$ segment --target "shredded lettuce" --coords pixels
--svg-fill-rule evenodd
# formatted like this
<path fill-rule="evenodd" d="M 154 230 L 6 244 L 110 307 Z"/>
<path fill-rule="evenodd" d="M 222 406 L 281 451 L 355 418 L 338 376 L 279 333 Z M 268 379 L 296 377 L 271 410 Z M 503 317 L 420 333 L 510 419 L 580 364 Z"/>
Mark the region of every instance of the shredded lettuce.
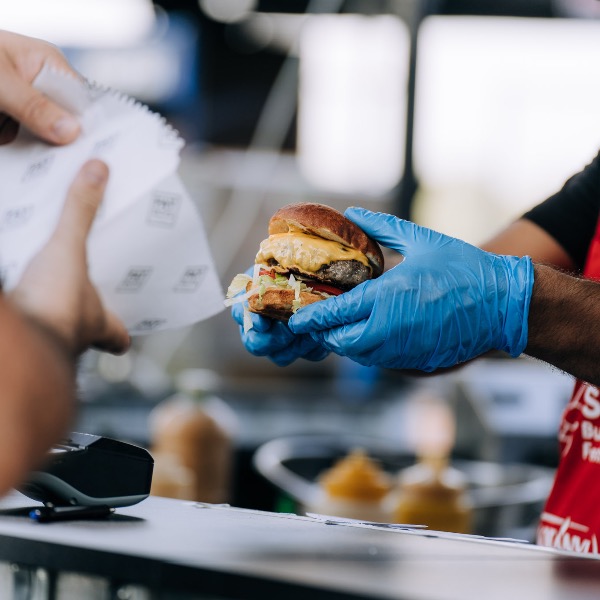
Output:
<path fill-rule="evenodd" d="M 252 290 L 252 289 L 247 292 L 243 294 L 238 295 L 232 298 L 229 298 L 224 301 L 224 306 L 229 307 L 235 304 L 243 302 L 252 296 L 257 294 L 259 290 Z"/>
<path fill-rule="evenodd" d="M 244 333 L 246 333 L 253 328 L 253 324 L 250 312 L 246 304 L 243 308 L 243 329 Z"/>
<path fill-rule="evenodd" d="M 295 298 L 294 302 L 299 304 L 301 291 L 302 291 L 302 282 L 294 277 L 293 274 L 290 274 L 289 279 L 289 286 L 293 289 L 295 294 Z M 304 285 L 304 289 L 308 286 Z"/>
<path fill-rule="evenodd" d="M 294 313 L 301 307 L 301 292 L 314 290 L 308 284 L 290 274 L 289 278 L 281 274 L 271 271 L 267 265 L 256 264 L 253 269 L 252 277 L 246 274 L 239 274 L 234 277 L 227 291 L 225 303 L 226 307 L 240 302 L 244 302 L 250 297 L 258 294 L 260 300 L 268 288 L 276 287 L 285 289 L 290 288 L 294 290 L 294 300 L 292 303 L 292 309 Z M 244 316 L 243 327 L 245 333 L 252 328 L 252 320 L 247 306 L 244 306 Z M 269 274 L 260 275 L 260 269 L 269 270 Z M 328 293 L 318 291 L 325 297 L 329 297 Z M 252 282 L 249 291 L 246 291 L 249 282 Z"/>
<path fill-rule="evenodd" d="M 252 288 L 257 287 L 259 278 L 260 270 L 264 268 L 268 268 L 264 265 L 258 263 L 254 265 L 253 269 L 252 280 L 253 283 Z"/>
<path fill-rule="evenodd" d="M 237 274 L 233 279 L 231 283 L 228 288 L 226 295 L 227 298 L 232 298 L 237 295 L 241 292 L 246 290 L 248 283 L 253 280 L 246 274 Z"/>

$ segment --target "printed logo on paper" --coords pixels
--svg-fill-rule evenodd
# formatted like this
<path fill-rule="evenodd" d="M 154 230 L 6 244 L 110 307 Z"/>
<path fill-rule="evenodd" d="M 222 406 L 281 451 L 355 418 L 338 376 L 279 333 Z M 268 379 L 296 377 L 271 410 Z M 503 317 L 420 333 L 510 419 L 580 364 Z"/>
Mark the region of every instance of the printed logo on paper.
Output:
<path fill-rule="evenodd" d="M 28 223 L 35 211 L 34 205 L 30 204 L 30 205 L 18 207 L 13 207 L 6 210 L 3 214 L 0 223 L 0 228 L 4 231 L 21 227 Z"/>
<path fill-rule="evenodd" d="M 22 182 L 27 182 L 38 179 L 48 172 L 54 159 L 54 155 L 48 154 L 28 165 L 22 177 Z"/>
<path fill-rule="evenodd" d="M 171 193 L 167 192 L 155 191 L 152 196 L 150 206 L 147 218 L 147 222 L 151 225 L 165 227 L 172 227 L 176 224 L 179 212 L 182 202 L 182 197 L 178 194 Z"/>
<path fill-rule="evenodd" d="M 106 151 L 111 149 L 115 144 L 119 137 L 119 133 L 114 133 L 114 134 L 105 138 L 98 140 L 94 146 L 92 152 L 93 155 L 101 154 Z"/>
<path fill-rule="evenodd" d="M 154 331 L 161 327 L 167 323 L 167 319 L 159 318 L 154 319 L 145 319 L 137 323 L 133 326 L 131 330 L 132 332 L 145 333 L 149 332 Z"/>
<path fill-rule="evenodd" d="M 122 281 L 117 285 L 117 291 L 121 292 L 134 293 L 140 291 L 150 277 L 153 271 L 153 268 L 148 266 L 142 266 L 140 267 L 132 267 L 127 273 Z"/>
<path fill-rule="evenodd" d="M 181 278 L 174 287 L 174 291 L 186 293 L 195 292 L 200 286 L 208 270 L 207 265 L 199 265 L 197 266 L 190 266 L 186 268 Z"/>

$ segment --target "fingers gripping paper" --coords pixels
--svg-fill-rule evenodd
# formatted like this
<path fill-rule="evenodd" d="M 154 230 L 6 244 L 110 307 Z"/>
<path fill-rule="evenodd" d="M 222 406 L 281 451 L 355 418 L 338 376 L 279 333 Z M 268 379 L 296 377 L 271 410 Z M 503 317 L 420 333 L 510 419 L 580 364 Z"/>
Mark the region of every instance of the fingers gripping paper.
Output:
<path fill-rule="evenodd" d="M 9 290 L 15 285 L 28 262 L 50 237 L 58 220 L 69 186 L 84 162 L 91 158 L 101 158 L 110 167 L 110 180 L 88 241 L 88 259 L 91 277 L 107 307 L 120 317 L 133 335 L 189 325 L 217 314 L 223 309 L 223 294 L 210 251 L 201 217 L 177 174 L 182 140 L 163 118 L 131 99 L 111 90 L 102 89 L 45 68 L 36 79 L 35 86 L 59 103 L 79 115 L 83 132 L 74 143 L 63 147 L 51 146 L 22 131 L 13 143 L 0 147 L 0 273 L 5 289 Z"/>

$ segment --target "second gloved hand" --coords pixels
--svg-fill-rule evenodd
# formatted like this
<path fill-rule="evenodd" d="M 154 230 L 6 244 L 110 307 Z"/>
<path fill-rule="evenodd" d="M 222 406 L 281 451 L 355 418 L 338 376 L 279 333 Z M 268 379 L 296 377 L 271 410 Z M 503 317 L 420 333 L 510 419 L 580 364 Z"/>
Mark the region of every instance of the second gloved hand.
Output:
<path fill-rule="evenodd" d="M 438 368 L 454 366 L 494 349 L 502 350 L 517 357 L 527 345 L 527 322 L 533 283 L 533 266 L 530 259 L 490 254 L 462 241 L 389 215 L 353 208 L 346 211 L 346 215 L 382 245 L 402 253 L 405 260 L 381 276 L 337 297 L 302 308 L 289 321 L 290 330 L 297 334 L 308 334 L 333 352 L 350 358 L 363 365 L 420 370 L 430 372 Z"/>

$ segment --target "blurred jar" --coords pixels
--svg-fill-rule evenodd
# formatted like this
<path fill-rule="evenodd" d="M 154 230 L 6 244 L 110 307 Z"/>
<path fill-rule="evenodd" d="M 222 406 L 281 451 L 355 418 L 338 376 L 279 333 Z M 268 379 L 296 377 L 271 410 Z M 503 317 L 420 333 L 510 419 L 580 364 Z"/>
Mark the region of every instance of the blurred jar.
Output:
<path fill-rule="evenodd" d="M 152 495 L 185 500 L 195 500 L 196 492 L 196 485 L 194 473 L 192 469 L 182 464 L 179 456 L 169 451 L 158 451 L 152 448 L 152 454 L 154 461 L 154 465 L 151 489 Z"/>
<path fill-rule="evenodd" d="M 220 381 L 216 373 L 203 369 L 187 369 L 178 374 L 175 381 L 176 393 L 158 404 L 150 415 L 149 425 L 151 440 L 151 451 L 155 462 L 151 494 L 211 503 L 224 503 L 229 501 L 231 490 L 231 480 L 234 446 L 233 441 L 237 425 L 236 416 L 227 404 L 215 394 Z"/>
<path fill-rule="evenodd" d="M 455 417 L 441 390 L 430 383 L 412 398 L 406 415 L 417 460 L 415 464 L 401 471 L 395 493 L 391 495 L 394 499 L 393 521 L 399 523 L 425 525 L 434 530 L 462 533 L 470 533 L 472 510 L 466 488 L 466 478 L 463 473 L 450 466 L 449 457 L 455 441 L 456 427 Z"/>
<path fill-rule="evenodd" d="M 321 492 L 318 499 L 313 506 L 307 507 L 308 512 L 314 512 L 322 514 L 368 521 L 389 522 L 391 516 L 389 511 L 386 507 L 385 499 L 392 486 L 391 478 L 377 463 L 368 456 L 364 450 L 356 449 L 336 463 L 319 477 Z"/>
<path fill-rule="evenodd" d="M 405 469 L 400 473 L 397 497 L 393 511 L 392 521 L 396 523 L 427 525 L 429 529 L 459 533 L 471 533 L 472 511 L 466 490 L 466 479 L 460 471 L 449 466 L 445 457 L 424 457 L 414 465 Z"/>

